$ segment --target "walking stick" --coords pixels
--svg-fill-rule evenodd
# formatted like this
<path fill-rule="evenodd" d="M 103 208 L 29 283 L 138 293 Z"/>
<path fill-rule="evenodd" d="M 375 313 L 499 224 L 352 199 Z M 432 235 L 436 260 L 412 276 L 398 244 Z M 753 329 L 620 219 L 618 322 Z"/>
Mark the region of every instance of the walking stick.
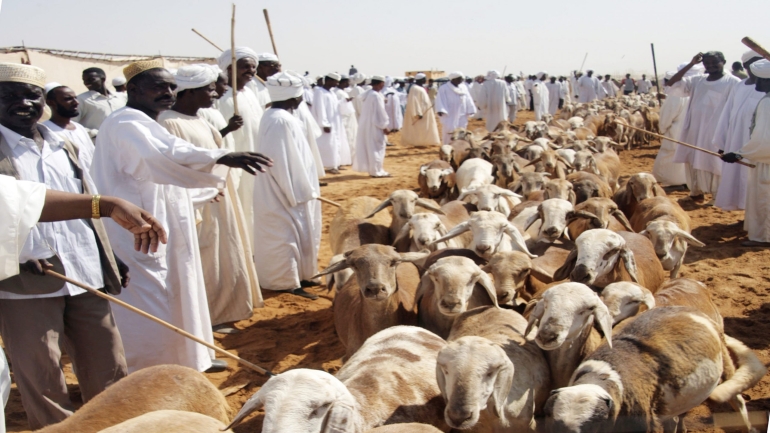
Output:
<path fill-rule="evenodd" d="M 237 65 L 235 45 L 235 15 L 236 7 L 234 3 L 232 5 L 231 34 L 231 60 L 232 58 L 231 67 L 231 86 L 233 94 L 233 99 L 234 115 L 239 115 L 239 112 L 237 100 Z"/>
<path fill-rule="evenodd" d="M 424 119 L 425 114 L 426 114 L 431 111 L 434 107 L 435 105 L 435 101 L 434 104 L 427 110 L 423 113 L 424 114 L 419 115 L 418 119 L 414 120 L 412 124 L 413 125 L 415 125 L 420 119 L 421 121 L 423 117 Z"/>
<path fill-rule="evenodd" d="M 765 59 L 770 60 L 770 52 L 769 52 L 749 37 L 744 37 L 741 41 L 743 44 L 757 52 L 758 54 L 762 55 Z"/>
<path fill-rule="evenodd" d="M 112 296 L 51 270 L 43 271 L 48 275 L 62 280 L 79 287 L 93 294 L 123 307 L 150 320 L 159 324 L 181 335 L 234 360 L 251 369 L 259 373 L 270 377 L 275 375 L 273 373 L 231 353 L 199 338 L 175 326 L 129 304 Z"/>
<path fill-rule="evenodd" d="M 626 123 L 621 123 L 616 120 L 615 123 L 619 123 L 628 128 L 643 132 L 655 137 L 662 139 L 668 140 L 693 149 L 721 158 L 721 154 L 707 150 L 675 139 L 654 133 L 648 131 L 644 129 L 631 126 Z M 741 161 L 736 161 L 736 163 L 752 168 L 756 167 L 755 165 Z"/>
<path fill-rule="evenodd" d="M 192 28 L 192 31 L 202 38 L 210 44 L 221 52 L 225 51 L 208 38 L 194 28 Z"/>
<path fill-rule="evenodd" d="M 322 197 L 317 197 L 316 199 L 324 203 L 325 203 L 329 204 L 338 208 L 340 208 L 343 206 L 340 204 Z"/>
<path fill-rule="evenodd" d="M 657 66 L 656 61 L 655 52 L 653 43 L 651 43 L 651 47 L 652 55 L 654 70 L 658 99 L 660 102 L 660 93 L 661 95 L 660 88 L 658 78 Z"/>
<path fill-rule="evenodd" d="M 275 55 L 278 56 L 271 25 L 267 9 L 263 9 L 263 11 L 267 26 L 273 49 Z"/>

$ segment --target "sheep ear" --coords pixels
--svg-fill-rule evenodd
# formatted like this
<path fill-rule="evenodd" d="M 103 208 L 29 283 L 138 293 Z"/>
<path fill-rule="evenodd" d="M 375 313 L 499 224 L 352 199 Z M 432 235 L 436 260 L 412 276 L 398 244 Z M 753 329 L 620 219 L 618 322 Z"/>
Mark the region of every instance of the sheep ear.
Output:
<path fill-rule="evenodd" d="M 538 325 L 544 314 L 544 305 L 542 301 L 535 301 L 529 316 L 528 321 L 527 327 L 524 334 L 525 337 L 530 334 L 534 326 Z"/>
<path fill-rule="evenodd" d="M 449 189 L 454 188 L 455 184 L 456 184 L 456 180 L 454 171 L 450 169 L 448 169 L 443 172 L 445 173 L 444 178 L 446 182 Z"/>
<path fill-rule="evenodd" d="M 531 166 L 536 164 L 540 162 L 542 158 L 540 157 L 528 163 L 525 167 Z"/>
<path fill-rule="evenodd" d="M 611 343 L 613 319 L 609 312 L 609 311 L 605 304 L 596 296 L 596 303 L 594 306 L 594 319 L 595 325 L 598 325 L 599 330 L 603 333 L 610 348 L 612 347 L 612 341 Z"/>
<path fill-rule="evenodd" d="M 424 165 L 420 167 L 420 175 L 425 176 L 427 175 L 428 165 Z"/>
<path fill-rule="evenodd" d="M 622 260 L 627 271 L 630 276 L 635 283 L 639 284 L 638 271 L 633 252 L 632 252 L 628 246 L 624 246 L 620 252 L 620 259 Z"/>
<path fill-rule="evenodd" d="M 415 202 L 415 205 L 419 206 L 426 209 L 431 210 L 439 214 L 444 215 L 445 215 L 444 211 L 439 207 L 426 199 L 420 198 Z"/>
<path fill-rule="evenodd" d="M 540 212 L 541 210 L 541 206 L 538 206 L 538 211 L 526 219 L 524 226 L 525 231 L 529 229 L 535 222 L 541 218 Z"/>
<path fill-rule="evenodd" d="M 427 258 L 430 254 L 430 252 L 426 252 L 410 252 L 400 253 L 400 262 L 405 262 L 412 263 L 419 262 Z"/>
<path fill-rule="evenodd" d="M 569 252 L 569 254 L 564 264 L 559 268 L 555 271 L 553 277 L 554 281 L 560 281 L 569 279 L 570 275 L 575 268 L 578 257 L 578 252 L 576 248 Z"/>
<path fill-rule="evenodd" d="M 430 277 L 430 270 L 429 268 L 421 278 L 419 285 L 415 294 L 415 305 L 419 306 L 421 299 L 428 293 L 434 291 L 434 285 L 432 280 Z"/>
<path fill-rule="evenodd" d="M 514 371 L 514 365 L 507 356 L 504 356 L 504 365 L 498 372 L 495 382 L 493 391 L 490 397 L 491 402 L 490 406 L 494 416 L 501 420 L 503 425 L 507 425 L 507 421 L 505 415 L 505 408 L 510 391 L 513 383 Z"/>
<path fill-rule="evenodd" d="M 592 213 L 585 211 L 581 210 L 577 210 L 579 211 L 573 211 L 573 212 L 570 217 L 570 219 L 577 219 L 581 218 L 590 219 L 593 225 L 594 221 L 599 223 L 595 225 L 601 225 L 601 221 L 598 216 L 597 216 Z"/>
<path fill-rule="evenodd" d="M 643 294 L 643 298 L 642 303 L 646 306 L 648 310 L 651 309 L 655 308 L 656 303 L 653 295 L 648 289 L 644 288 L 642 288 Z"/>
<path fill-rule="evenodd" d="M 694 245 L 698 247 L 703 247 L 706 245 L 705 244 L 697 239 L 689 233 L 683 230 L 679 229 L 675 232 L 676 236 L 681 238 L 685 240 L 688 244 Z"/>
<path fill-rule="evenodd" d="M 325 275 L 331 274 L 342 270 L 350 267 L 350 265 L 346 260 L 342 260 L 329 266 L 325 269 L 310 279 L 315 279 Z"/>
<path fill-rule="evenodd" d="M 511 237 L 513 246 L 516 247 L 515 249 L 522 252 L 526 254 L 531 258 L 536 258 L 537 256 L 531 253 L 526 246 L 526 242 L 523 237 L 519 231 L 512 223 L 508 222 L 504 230 Z"/>
<path fill-rule="evenodd" d="M 595 160 L 592 160 L 591 164 L 592 172 L 598 176 L 602 175 L 601 174 L 599 170 Z"/>
<path fill-rule="evenodd" d="M 497 293 L 494 284 L 489 276 L 486 272 L 482 270 L 482 272 L 478 273 L 477 280 L 476 282 L 482 286 L 486 291 L 493 303 L 495 307 L 500 308 L 498 302 L 497 297 Z"/>
<path fill-rule="evenodd" d="M 623 212 L 618 209 L 615 209 L 612 213 L 613 216 L 618 219 L 623 226 L 629 231 L 633 233 L 634 231 L 630 223 L 626 217 L 623 213 Z"/>
<path fill-rule="evenodd" d="M 468 220 L 459 224 L 453 228 L 449 231 L 448 231 L 446 235 L 434 241 L 430 244 L 431 246 L 448 240 L 458 236 L 470 230 L 470 224 Z"/>
<path fill-rule="evenodd" d="M 436 380 L 442 397 L 443 397 L 445 404 L 448 403 L 448 396 L 446 390 L 446 379 L 440 365 L 436 362 Z"/>
<path fill-rule="evenodd" d="M 632 200 L 633 196 L 633 189 L 630 183 L 630 178 L 626 183 L 626 192 L 625 197 L 626 201 L 625 205 L 631 205 Z"/>
<path fill-rule="evenodd" d="M 508 189 L 515 193 L 522 188 L 521 184 L 521 180 L 520 179 L 508 184 Z"/>
<path fill-rule="evenodd" d="M 574 190 L 570 190 L 569 195 L 569 201 L 572 203 L 573 207 L 576 205 L 576 194 L 575 196 Z"/>
<path fill-rule="evenodd" d="M 269 389 L 268 384 L 269 380 L 258 392 L 248 399 L 231 423 L 225 428 L 225 431 L 238 425 L 245 418 L 252 413 L 261 409 L 264 407 L 264 401 L 263 394 L 267 393 Z"/>
<path fill-rule="evenodd" d="M 655 183 L 655 185 L 653 187 L 653 195 L 655 196 L 659 196 L 666 197 L 667 195 L 665 191 L 659 184 Z"/>
<path fill-rule="evenodd" d="M 323 425 L 324 425 L 323 433 L 356 433 L 355 424 L 355 408 L 338 401 L 333 403 L 331 407 L 327 412 Z"/>
<path fill-rule="evenodd" d="M 379 212 L 389 206 L 392 206 L 392 202 L 390 198 L 389 198 L 381 202 L 377 207 L 374 211 L 373 211 L 367 216 L 363 219 L 368 219 L 372 217 Z"/>
<path fill-rule="evenodd" d="M 393 248 L 394 247 L 404 240 L 409 238 L 411 230 L 411 225 L 407 222 L 401 229 L 394 240 L 392 244 Z"/>

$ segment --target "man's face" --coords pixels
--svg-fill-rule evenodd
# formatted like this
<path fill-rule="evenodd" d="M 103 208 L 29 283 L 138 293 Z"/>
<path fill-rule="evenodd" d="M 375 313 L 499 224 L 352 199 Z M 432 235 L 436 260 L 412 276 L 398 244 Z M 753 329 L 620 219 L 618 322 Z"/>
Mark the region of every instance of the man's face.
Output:
<path fill-rule="evenodd" d="M 0 124 L 14 130 L 25 130 L 30 129 L 35 125 L 42 115 L 43 111 L 44 97 L 42 88 L 33 85 L 22 83 L 4 82 L 0 84 Z"/>
<path fill-rule="evenodd" d="M 384 87 L 385 83 L 384 82 L 380 82 L 376 84 L 372 84 L 372 88 L 373 90 L 378 92 L 382 90 Z"/>
<path fill-rule="evenodd" d="M 646 79 L 646 75 L 643 74 L 642 76 L 642 80 L 645 80 Z"/>
<path fill-rule="evenodd" d="M 451 80 L 450 81 L 455 87 L 459 86 L 463 81 L 462 77 L 458 77 Z"/>
<path fill-rule="evenodd" d="M 99 73 L 95 72 L 91 72 L 89 73 L 83 73 L 82 77 L 84 85 L 91 91 L 97 91 L 101 90 L 104 86 L 104 78 Z"/>
<path fill-rule="evenodd" d="M 422 78 L 415 81 L 415 82 L 418 86 L 422 86 L 426 83 L 426 79 L 424 78 Z"/>
<path fill-rule="evenodd" d="M 281 66 L 282 66 L 279 62 L 275 61 L 264 61 L 259 63 L 257 66 L 257 72 L 260 77 L 269 77 L 277 73 L 281 72 Z"/>
<path fill-rule="evenodd" d="M 339 82 L 340 81 L 327 77 L 325 77 L 325 82 L 324 87 L 328 88 L 332 88 L 338 86 Z"/>
<path fill-rule="evenodd" d="M 217 95 L 217 99 L 221 98 L 227 91 L 228 87 L 228 77 L 223 73 L 221 73 L 218 78 L 215 84 Z"/>
<path fill-rule="evenodd" d="M 75 93 L 72 89 L 63 86 L 57 88 L 52 91 L 52 98 L 46 101 L 52 110 L 53 110 L 60 116 L 64 118 L 73 118 L 79 116 L 79 102 Z"/>
<path fill-rule="evenodd" d="M 708 56 L 703 58 L 702 63 L 705 69 L 708 74 L 717 74 L 723 72 L 725 62 L 715 56 Z"/>
<path fill-rule="evenodd" d="M 241 59 L 237 60 L 236 65 L 237 69 L 236 73 L 237 83 L 237 87 L 241 88 L 251 80 L 252 80 L 256 73 L 257 63 L 253 58 L 246 57 Z"/>
<path fill-rule="evenodd" d="M 757 78 L 757 82 L 755 87 L 758 92 L 761 92 L 766 93 L 770 92 L 770 79 L 764 78 Z M 0 121 L 1 124 L 3 122 L 1 121 Z"/>
<path fill-rule="evenodd" d="M 349 79 L 343 79 L 339 82 L 338 86 L 340 89 L 344 89 L 348 88 L 350 84 Z"/>
<path fill-rule="evenodd" d="M 757 61 L 761 59 L 761 57 L 756 57 L 749 59 L 747 62 L 743 63 L 743 67 L 750 77 L 755 78 L 755 76 L 751 70 L 750 65 Z"/>
<path fill-rule="evenodd" d="M 192 90 L 196 107 L 197 106 L 200 108 L 209 108 L 213 105 L 215 100 L 219 98 L 216 89 L 216 83 L 210 83 L 209 85 L 204 87 Z"/>
<path fill-rule="evenodd" d="M 156 113 L 170 109 L 174 105 L 175 99 L 173 92 L 177 86 L 173 77 L 166 69 L 154 69 L 146 72 L 147 76 L 136 83 L 129 83 L 128 90 L 129 103 L 134 106 Z"/>

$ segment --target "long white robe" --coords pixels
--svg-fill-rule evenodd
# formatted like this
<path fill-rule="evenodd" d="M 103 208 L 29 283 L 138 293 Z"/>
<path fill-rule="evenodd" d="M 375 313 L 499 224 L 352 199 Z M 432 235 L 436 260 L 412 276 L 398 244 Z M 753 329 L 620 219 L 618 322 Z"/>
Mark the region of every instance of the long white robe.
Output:
<path fill-rule="evenodd" d="M 544 82 L 540 80 L 533 81 L 532 92 L 534 106 L 535 120 L 538 121 L 542 120 L 542 116 L 548 112 L 550 100 L 549 90 Z"/>
<path fill-rule="evenodd" d="M 356 119 L 360 118 L 362 107 L 362 103 L 360 97 L 364 92 L 364 90 L 361 86 L 357 85 L 352 85 L 347 91 L 350 96 L 353 100 L 352 102 L 355 108 L 356 112 Z"/>
<path fill-rule="evenodd" d="M 400 130 L 403 126 L 403 113 L 401 110 L 399 93 L 392 88 L 385 87 L 381 92 L 384 97 L 385 109 L 388 115 L 389 121 L 387 128 L 392 131 Z"/>
<path fill-rule="evenodd" d="M 749 141 L 751 122 L 758 103 L 766 94 L 756 91 L 755 85 L 745 85 L 746 80 L 742 80 L 731 87 L 714 134 L 713 142 L 720 149 L 727 153 L 736 151 Z M 715 201 L 715 206 L 727 210 L 734 210 L 745 209 L 748 174 L 750 169 L 744 165 L 723 163 L 719 188 Z"/>
<path fill-rule="evenodd" d="M 347 92 L 339 88 L 332 88 L 339 102 L 338 108 L 344 133 L 340 135 L 342 139 L 341 153 L 341 165 L 346 166 L 352 165 L 352 155 L 354 154 L 355 138 L 357 131 L 357 120 L 355 114 L 355 109 L 351 101 L 348 101 L 349 96 Z"/>
<path fill-rule="evenodd" d="M 442 144 L 448 144 L 453 131 L 458 128 L 465 128 L 468 123 L 468 117 L 476 114 L 476 109 L 469 93 L 463 86 L 456 87 L 451 82 L 445 84 L 440 87 L 437 95 L 435 108 L 437 113 L 444 113 L 440 118 L 442 125 Z"/>
<path fill-rule="evenodd" d="M 571 93 L 571 96 L 575 96 L 576 102 L 579 102 L 579 91 L 578 78 L 573 75 L 569 77 Z"/>
<path fill-rule="evenodd" d="M 483 83 L 479 83 L 474 80 L 471 84 L 467 86 L 469 94 L 471 97 L 473 102 L 477 108 L 475 119 L 481 119 L 485 117 L 484 113 L 484 109 L 482 107 L 484 98 L 483 93 Z"/>
<path fill-rule="evenodd" d="M 679 82 L 669 87 L 669 94 L 681 96 L 690 96 L 691 100 L 685 118 L 681 135 L 680 141 L 715 152 L 719 149 L 713 143 L 714 133 L 727 97 L 730 87 L 739 80 L 730 74 L 726 74 L 717 81 L 707 81 L 707 75 L 700 75 L 689 77 L 685 77 Z M 676 151 L 674 162 L 687 164 L 686 172 L 690 194 L 694 196 L 706 193 L 716 194 L 718 188 L 722 165 L 722 161 L 717 157 L 683 146 L 679 146 Z"/>
<path fill-rule="evenodd" d="M 603 94 L 604 98 L 612 98 L 616 97 L 619 89 L 618 88 L 612 81 L 606 81 L 606 80 L 601 82 L 601 83 L 603 90 Z"/>
<path fill-rule="evenodd" d="M 401 140 L 403 145 L 408 146 L 416 146 L 421 147 L 441 144 L 436 123 L 435 112 L 427 92 L 422 86 L 417 85 L 413 85 L 409 91 L 404 124 L 401 134 Z M 423 116 L 421 120 L 418 116 Z"/>
<path fill-rule="evenodd" d="M 677 147 L 677 143 L 664 139 L 661 143 L 660 149 L 654 162 L 652 173 L 658 182 L 664 186 L 684 185 L 686 182 L 685 165 L 681 163 L 675 163 L 674 160 Z M 671 138 L 676 139 L 680 136 L 689 102 L 690 98 L 677 96 L 669 94 L 661 106 L 659 114 L 660 118 L 659 122 L 660 134 Z"/>
<path fill-rule="evenodd" d="M 97 140 L 91 173 L 100 193 L 125 199 L 154 215 L 168 232 L 168 245 L 160 244 L 157 252 L 145 254 L 134 250 L 134 236 L 111 220 L 104 222 L 114 252 L 131 268 L 131 283 L 119 294 L 120 299 L 211 343 L 213 339 L 191 197 L 187 188 L 224 188 L 227 169 L 223 166 L 216 166 L 216 161 L 230 151 L 225 149 L 209 150 L 199 148 L 174 136 L 143 112 L 127 107 L 116 111 L 103 122 Z M 116 307 L 113 312 L 122 338 L 129 372 L 154 365 L 177 364 L 203 371 L 210 367 L 213 351 L 126 309 Z"/>
<path fill-rule="evenodd" d="M 585 75 L 578 80 L 578 102 L 585 103 L 593 101 L 600 98 L 600 96 L 603 91 L 600 81 L 596 77 Z"/>
<path fill-rule="evenodd" d="M 528 100 L 527 92 L 522 81 L 520 80 L 515 82 L 518 93 L 519 100 L 518 107 L 519 110 L 525 109 L 528 107 L 528 103 L 527 98 Z"/>
<path fill-rule="evenodd" d="M 389 126 L 389 118 L 385 108 L 384 96 L 380 93 L 371 89 L 362 95 L 362 109 L 356 142 L 356 149 L 353 170 L 359 172 L 366 172 L 373 176 L 381 176 L 387 174 L 384 169 L 384 161 L 386 149 L 386 137 L 384 130 Z"/>
<path fill-rule="evenodd" d="M 319 179 L 325 176 L 325 172 L 320 154 L 317 144 L 317 138 L 321 136 L 322 132 L 314 118 L 307 103 L 303 100 L 294 112 L 295 117 L 299 119 L 303 126 L 303 130 L 315 162 L 317 175 Z"/>
<path fill-rule="evenodd" d="M 565 103 L 571 103 L 570 89 L 570 85 L 568 81 L 560 81 L 559 83 L 561 87 L 559 95 L 560 95 L 560 100 L 561 98 L 564 102 Z"/>
<path fill-rule="evenodd" d="M 515 83 L 508 83 L 506 82 L 509 100 L 508 105 L 508 121 L 512 123 L 515 121 L 518 109 L 519 102 L 520 100 L 519 96 L 518 89 Z"/>
<path fill-rule="evenodd" d="M 506 82 L 499 79 L 488 79 L 483 82 L 481 93 L 481 98 L 480 102 L 485 114 L 486 124 L 485 124 L 487 131 L 492 132 L 498 125 L 502 121 L 507 120 L 508 116 L 508 105 L 511 101 Z"/>
<path fill-rule="evenodd" d="M 342 123 L 339 111 L 339 102 L 337 96 L 330 91 L 320 86 L 316 86 L 313 98 L 314 102 L 311 108 L 311 111 L 317 123 L 320 128 L 331 128 L 331 132 L 322 132 L 322 135 L 317 139 L 317 143 L 324 167 L 328 169 L 336 169 L 342 164 L 342 150 L 344 129 Z"/>
<path fill-rule="evenodd" d="M 201 260 L 204 265 L 203 272 L 212 326 L 247 319 L 253 315 L 253 308 L 263 307 L 262 295 L 259 289 L 259 282 L 252 258 L 251 244 L 247 238 L 246 226 L 238 195 L 231 180 L 228 175 L 227 183 L 219 202 L 206 201 L 199 209 L 202 220 L 197 229 Z M 222 138 L 218 130 L 202 117 L 196 116 L 188 116 L 172 110 L 160 113 L 158 122 L 176 136 L 200 148 L 207 149 L 217 149 L 224 148 Z"/>
<path fill-rule="evenodd" d="M 555 115 L 558 110 L 559 103 L 562 87 L 559 82 L 549 82 L 545 84 L 545 85 L 548 90 L 549 95 L 548 114 Z"/>
<path fill-rule="evenodd" d="M 242 127 L 228 134 L 233 140 L 236 152 L 254 152 L 257 147 L 257 138 L 260 121 L 264 111 L 261 102 L 250 86 L 245 86 L 242 90 L 237 92 L 237 101 L 240 115 L 243 119 L 244 123 Z M 239 196 L 246 221 L 249 241 L 253 240 L 253 213 L 254 205 L 253 198 L 254 176 L 237 169 L 231 175 Z M 231 88 L 218 100 L 218 107 L 224 119 L 230 119 L 234 114 L 234 108 Z"/>
<path fill-rule="evenodd" d="M 314 200 L 321 195 L 314 159 L 306 139 L 301 122 L 287 110 L 272 108 L 264 114 L 260 128 L 258 152 L 272 158 L 274 166 L 267 168 L 266 174 L 257 177 L 254 190 L 255 198 L 261 205 L 255 209 L 255 261 L 262 288 L 269 290 L 288 290 L 300 288 L 301 280 L 310 280 L 317 272 L 317 262 L 322 227 L 320 201 Z"/>
<path fill-rule="evenodd" d="M 764 96 L 758 104 L 754 115 L 753 128 L 748 142 L 737 152 L 745 158 L 756 164 L 756 168 L 750 170 L 747 189 L 747 193 L 744 228 L 748 233 L 749 240 L 763 242 L 770 242 L 770 195 L 770 96 Z"/>

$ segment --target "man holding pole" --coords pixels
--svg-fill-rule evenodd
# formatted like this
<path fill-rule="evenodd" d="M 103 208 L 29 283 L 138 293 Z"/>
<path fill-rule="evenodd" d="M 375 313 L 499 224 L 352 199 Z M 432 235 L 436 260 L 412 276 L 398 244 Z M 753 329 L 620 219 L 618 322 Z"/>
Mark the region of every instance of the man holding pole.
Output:
<path fill-rule="evenodd" d="M 264 111 L 269 107 L 270 103 L 269 93 L 265 83 L 268 77 L 281 71 L 281 65 L 277 56 L 271 53 L 260 53 L 257 58 L 258 62 L 256 70 L 256 74 L 253 79 L 249 84 L 256 93 L 262 107 Z"/>
<path fill-rule="evenodd" d="M 721 52 L 712 51 L 694 56 L 691 62 L 675 74 L 666 84 L 672 94 L 678 96 L 687 96 L 691 97 L 680 139 L 684 142 L 714 152 L 719 149 L 712 140 L 730 88 L 739 80 L 733 76 L 724 72 L 725 58 Z M 705 193 L 716 194 L 719 186 L 722 165 L 718 158 L 684 146 L 677 146 L 674 163 L 684 163 L 691 199 L 697 204 L 705 204 Z M 701 75 L 688 77 L 684 76 L 690 69 L 702 61 L 707 75 Z"/>
<path fill-rule="evenodd" d="M 424 88 L 426 81 L 426 75 L 423 73 L 418 73 L 415 77 L 415 83 L 410 88 L 407 101 L 404 124 L 402 132 L 402 143 L 407 146 L 414 146 L 421 147 L 441 144 L 440 140 L 432 103 L 427 92 Z"/>

